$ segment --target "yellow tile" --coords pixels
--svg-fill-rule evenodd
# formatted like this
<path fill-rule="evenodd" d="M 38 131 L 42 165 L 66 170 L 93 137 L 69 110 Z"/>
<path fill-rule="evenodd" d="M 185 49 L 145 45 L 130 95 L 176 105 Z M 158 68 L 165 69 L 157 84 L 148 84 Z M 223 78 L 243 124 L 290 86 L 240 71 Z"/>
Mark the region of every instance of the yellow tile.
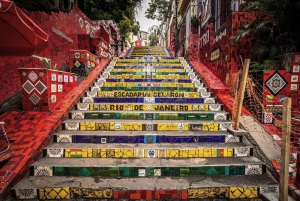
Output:
<path fill-rule="evenodd" d="M 211 157 L 217 157 L 217 149 L 211 149 Z"/>
<path fill-rule="evenodd" d="M 66 199 L 70 199 L 70 191 L 69 187 L 64 187 L 62 188 L 45 188 L 39 189 L 39 195 L 40 199 L 45 200 L 55 200 L 55 199 L 59 200 Z"/>
<path fill-rule="evenodd" d="M 102 158 L 106 158 L 107 156 L 107 154 L 105 153 L 107 153 L 105 148 L 101 149 L 101 156 Z"/>
<path fill-rule="evenodd" d="M 135 123 L 134 126 L 134 130 L 137 131 L 142 131 L 142 124 L 140 123 Z"/>
<path fill-rule="evenodd" d="M 70 153 L 70 149 L 65 149 L 65 157 L 70 157 L 71 151 Z"/>
<path fill-rule="evenodd" d="M 232 157 L 233 155 L 233 148 L 228 148 L 227 151 L 227 155 L 228 157 Z"/>
<path fill-rule="evenodd" d="M 93 150 L 90 148 L 88 148 L 87 151 L 87 157 L 92 157 L 93 155 Z"/>
<path fill-rule="evenodd" d="M 88 156 L 88 150 L 86 149 L 82 149 L 82 156 L 83 158 L 87 158 Z"/>
<path fill-rule="evenodd" d="M 177 149 L 167 149 L 167 158 L 178 158 L 179 156 L 179 150 Z"/>
<path fill-rule="evenodd" d="M 231 199 L 235 199 L 250 198 L 254 198 L 258 197 L 258 192 L 257 187 L 230 187 L 230 191 L 229 198 Z"/>
<path fill-rule="evenodd" d="M 115 123 L 114 122 L 110 122 L 110 127 L 109 125 L 110 129 L 111 130 L 115 130 L 115 126 L 114 128 Z"/>
<path fill-rule="evenodd" d="M 204 157 L 211 157 L 211 149 L 204 149 Z"/>
<path fill-rule="evenodd" d="M 123 158 L 124 152 L 123 151 L 125 150 L 121 149 L 115 149 L 115 158 Z"/>

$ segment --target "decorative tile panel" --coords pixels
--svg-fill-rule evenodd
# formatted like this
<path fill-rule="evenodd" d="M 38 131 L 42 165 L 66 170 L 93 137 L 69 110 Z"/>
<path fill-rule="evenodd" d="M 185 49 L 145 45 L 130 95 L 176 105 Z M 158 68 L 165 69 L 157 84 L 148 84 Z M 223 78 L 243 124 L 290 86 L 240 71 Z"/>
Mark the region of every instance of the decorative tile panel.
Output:
<path fill-rule="evenodd" d="M 275 96 L 280 93 L 280 92 L 288 83 L 280 73 L 276 72 L 268 78 L 265 83 L 265 85 L 274 96 Z"/>
<path fill-rule="evenodd" d="M 73 112 L 75 113 L 70 113 L 72 114 L 71 117 L 73 119 L 84 119 L 84 113 L 82 112 Z"/>
<path fill-rule="evenodd" d="M 34 166 L 34 176 L 53 176 L 53 172 L 52 167 L 44 166 Z"/>
<path fill-rule="evenodd" d="M 257 198 L 258 196 L 258 188 L 256 187 L 230 187 L 229 198 L 231 199 L 235 199 L 252 198 Z"/>
<path fill-rule="evenodd" d="M 259 188 L 260 192 L 260 194 L 265 193 L 279 193 L 279 186 L 273 186 L 275 187 L 269 186 L 267 187 L 261 187 Z"/>
<path fill-rule="evenodd" d="M 240 140 L 239 136 L 227 135 L 226 134 L 225 141 L 226 142 L 240 142 Z"/>
<path fill-rule="evenodd" d="M 55 200 L 55 199 L 59 200 L 66 199 L 70 199 L 70 191 L 69 187 L 66 187 L 62 188 L 43 188 L 39 189 L 39 198 L 43 200 Z"/>
<path fill-rule="evenodd" d="M 57 135 L 57 142 L 60 143 L 72 143 L 72 137 L 69 135 Z"/>
<path fill-rule="evenodd" d="M 219 131 L 227 131 L 228 128 L 231 128 L 232 124 L 233 123 L 220 123 L 219 126 Z"/>
<path fill-rule="evenodd" d="M 18 199 L 37 199 L 37 189 L 15 189 L 16 197 Z"/>
<path fill-rule="evenodd" d="M 112 199 L 113 197 L 113 190 L 111 189 L 100 189 L 98 190 L 85 188 L 81 188 L 75 187 L 77 188 L 70 188 L 70 198 L 73 199 Z"/>
<path fill-rule="evenodd" d="M 65 122 L 65 126 L 66 130 L 79 130 L 79 126 L 80 128 L 79 123 L 73 123 L 75 122 L 69 123 L 70 122 L 66 123 Z"/>
<path fill-rule="evenodd" d="M 221 109 L 221 105 L 217 104 L 213 104 L 209 105 L 209 110 L 212 111 L 220 111 Z"/>
<path fill-rule="evenodd" d="M 92 97 L 83 97 L 82 99 L 82 103 L 93 103 L 94 102 Z"/>
<path fill-rule="evenodd" d="M 191 199 L 206 199 L 210 198 L 215 199 L 224 199 L 228 198 L 229 190 L 230 189 L 225 187 L 223 188 L 204 188 L 192 189 L 188 189 L 188 198 Z"/>
<path fill-rule="evenodd" d="M 214 120 L 221 121 L 227 120 L 227 114 L 223 113 L 215 113 L 214 116 Z"/>
<path fill-rule="evenodd" d="M 38 94 L 41 94 L 48 88 L 43 84 L 44 83 L 39 80 L 35 85 L 36 90 L 40 93 Z"/>
<path fill-rule="evenodd" d="M 29 98 L 34 105 L 35 105 L 42 99 L 35 93 L 34 93 L 29 97 L 31 98 Z"/>
<path fill-rule="evenodd" d="M 262 165 L 245 165 L 245 175 L 259 175 L 263 174 Z"/>
<path fill-rule="evenodd" d="M 234 156 L 250 156 L 250 150 L 251 152 L 250 147 L 243 147 L 241 148 L 234 148 Z"/>
<path fill-rule="evenodd" d="M 58 149 L 47 149 L 47 157 L 63 157 L 63 151 L 65 151 L 61 148 L 56 148 Z"/>
<path fill-rule="evenodd" d="M 38 76 L 34 71 L 30 71 L 32 72 L 28 75 L 28 77 L 32 82 L 35 82 L 37 80 Z"/>
<path fill-rule="evenodd" d="M 77 109 L 80 110 L 89 110 L 89 104 L 87 103 L 77 103 Z"/>
<path fill-rule="evenodd" d="M 26 81 L 22 86 L 22 87 L 29 95 L 35 88 L 35 86 L 28 80 L 26 80 Z"/>

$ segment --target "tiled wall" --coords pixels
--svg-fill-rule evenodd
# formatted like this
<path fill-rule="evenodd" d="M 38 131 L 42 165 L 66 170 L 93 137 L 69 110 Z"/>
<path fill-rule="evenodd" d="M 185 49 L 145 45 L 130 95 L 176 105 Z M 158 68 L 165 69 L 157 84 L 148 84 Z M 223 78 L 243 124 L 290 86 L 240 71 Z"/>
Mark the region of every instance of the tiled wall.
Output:
<path fill-rule="evenodd" d="M 235 44 L 231 41 L 231 37 L 237 35 L 240 27 L 244 24 L 256 18 L 261 16 L 262 14 L 258 12 L 233 12 L 228 16 L 226 18 L 226 26 L 222 29 L 217 32 L 214 31 L 214 24 L 212 23 L 205 29 L 201 29 L 200 42 L 200 61 L 206 65 L 225 85 L 229 86 L 229 79 L 231 74 L 238 72 L 242 67 L 240 56 L 245 59 L 251 57 L 250 53 L 255 44 L 253 42 L 253 36 L 248 36 L 244 38 L 240 44 Z M 211 54 L 219 48 L 220 50 L 220 55 L 212 61 Z"/>
<path fill-rule="evenodd" d="M 95 37 L 100 37 L 104 34 L 102 33 L 99 24 L 101 22 L 94 23 L 83 14 L 80 9 L 74 6 L 73 10 L 67 13 L 63 12 L 53 12 L 50 14 L 43 12 L 35 11 L 37 12 L 31 12 L 25 11 L 26 14 L 41 28 L 49 35 L 48 47 L 38 54 L 40 56 L 50 58 L 52 65 L 57 64 L 57 68 L 60 68 L 68 62 L 69 49 L 78 49 L 78 34 L 85 34 L 89 35 L 93 32 Z M 44 65 L 39 60 L 29 56 L 25 57 L 19 57 L 8 56 L 0 58 L 0 105 L 6 100 L 21 90 L 21 84 L 18 69 L 20 67 L 25 67 L 44 68 Z M 53 30 L 59 31 L 62 35 L 56 34 Z"/>

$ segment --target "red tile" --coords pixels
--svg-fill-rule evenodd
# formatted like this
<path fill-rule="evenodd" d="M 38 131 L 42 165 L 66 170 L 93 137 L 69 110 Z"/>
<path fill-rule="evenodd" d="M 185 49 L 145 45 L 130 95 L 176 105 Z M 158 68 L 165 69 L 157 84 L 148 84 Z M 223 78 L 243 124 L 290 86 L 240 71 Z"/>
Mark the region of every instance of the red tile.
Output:
<path fill-rule="evenodd" d="M 135 194 L 130 194 L 130 199 L 137 200 L 141 199 L 141 194 L 137 193 Z"/>

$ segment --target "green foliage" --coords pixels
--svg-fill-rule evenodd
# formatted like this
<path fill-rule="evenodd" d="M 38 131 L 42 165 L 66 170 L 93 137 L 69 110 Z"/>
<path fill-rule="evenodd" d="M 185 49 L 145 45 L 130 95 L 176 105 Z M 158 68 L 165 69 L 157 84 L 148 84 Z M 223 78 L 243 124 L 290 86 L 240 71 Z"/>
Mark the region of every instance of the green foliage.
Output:
<path fill-rule="evenodd" d="M 267 70 L 277 70 L 279 66 L 278 67 L 278 63 L 277 63 L 272 60 L 265 60 L 261 62 L 259 61 L 257 61 L 250 65 L 249 73 L 250 72 L 262 71 Z"/>
<path fill-rule="evenodd" d="M 150 37 L 148 37 L 150 42 L 150 46 L 153 46 L 157 45 L 158 41 L 158 38 L 155 32 L 153 32 L 148 36 Z"/>
<path fill-rule="evenodd" d="M 105 20 L 112 19 L 116 22 L 118 23 L 122 20 L 124 15 L 128 17 L 129 19 L 133 21 L 134 17 L 134 10 L 136 7 L 140 7 L 143 0 L 84 0 L 84 13 L 92 20 Z"/>
<path fill-rule="evenodd" d="M 264 13 L 263 17 L 256 19 L 252 21 L 247 24 L 243 24 L 238 35 L 234 38 L 234 42 L 240 42 L 243 38 L 249 34 L 254 34 L 257 39 L 257 48 L 253 49 L 253 54 L 256 54 L 260 60 L 267 59 L 272 60 L 275 62 L 282 62 L 285 54 L 296 51 L 300 51 L 300 4 L 298 0 L 255 0 L 247 5 L 245 8 L 245 11 L 260 11 Z"/>
<path fill-rule="evenodd" d="M 130 19 L 125 16 L 124 15 L 124 19 L 120 21 L 117 25 L 118 25 L 119 31 L 120 34 L 126 36 L 124 37 L 128 38 L 128 36 L 132 29 L 131 23 Z"/>
<path fill-rule="evenodd" d="M 140 27 L 137 25 L 133 25 L 132 28 L 132 32 L 134 35 L 138 35 L 139 29 Z"/>
<path fill-rule="evenodd" d="M 150 4 L 149 2 L 149 7 L 146 11 L 145 13 L 145 17 L 149 19 L 156 19 L 160 21 L 166 17 L 168 13 L 169 1 L 170 0 L 151 0 Z"/>

